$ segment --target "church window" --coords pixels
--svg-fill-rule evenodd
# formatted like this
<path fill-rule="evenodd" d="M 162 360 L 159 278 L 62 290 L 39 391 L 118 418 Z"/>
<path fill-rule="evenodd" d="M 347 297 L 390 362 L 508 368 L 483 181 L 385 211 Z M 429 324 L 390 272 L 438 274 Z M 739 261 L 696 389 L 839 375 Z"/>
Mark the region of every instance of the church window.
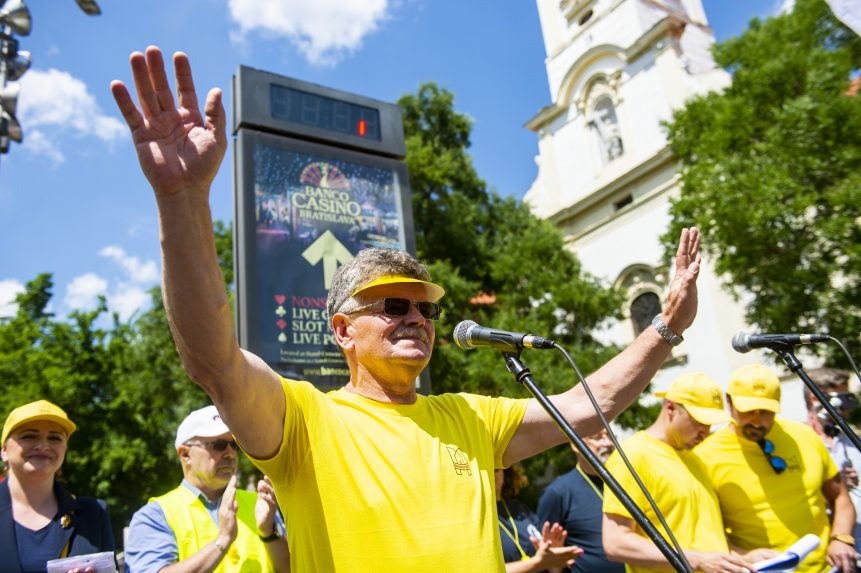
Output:
<path fill-rule="evenodd" d="M 614 211 L 618 211 L 629 205 L 633 203 L 633 198 L 631 194 L 627 194 L 622 198 L 615 202 L 613 204 Z"/>
<path fill-rule="evenodd" d="M 660 313 L 662 309 L 658 295 L 653 292 L 646 292 L 636 297 L 631 303 L 630 310 L 632 325 L 636 336 L 643 332 L 651 323 L 654 317 Z"/>
<path fill-rule="evenodd" d="M 582 26 L 584 25 L 592 18 L 593 14 L 593 10 L 589 9 L 581 16 L 578 22 L 579 25 Z"/>

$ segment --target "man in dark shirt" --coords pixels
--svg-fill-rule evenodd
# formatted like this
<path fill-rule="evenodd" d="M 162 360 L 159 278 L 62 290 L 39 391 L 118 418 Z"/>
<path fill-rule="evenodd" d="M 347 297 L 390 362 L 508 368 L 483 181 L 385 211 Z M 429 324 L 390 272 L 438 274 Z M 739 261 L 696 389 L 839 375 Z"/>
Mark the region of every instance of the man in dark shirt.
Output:
<path fill-rule="evenodd" d="M 581 547 L 584 551 L 570 570 L 575 572 L 608 573 L 624 573 L 625 565 L 609 561 L 604 551 L 602 541 L 602 523 L 603 483 L 583 456 L 575 450 L 577 457 L 577 466 L 566 474 L 558 478 L 546 488 L 540 500 L 537 511 L 540 524 L 547 520 L 551 523 L 558 522 L 567 530 L 568 536 L 565 545 L 575 545 Z M 602 431 L 584 439 L 588 447 L 602 462 L 606 461 L 614 449 L 613 444 L 606 431 Z"/>

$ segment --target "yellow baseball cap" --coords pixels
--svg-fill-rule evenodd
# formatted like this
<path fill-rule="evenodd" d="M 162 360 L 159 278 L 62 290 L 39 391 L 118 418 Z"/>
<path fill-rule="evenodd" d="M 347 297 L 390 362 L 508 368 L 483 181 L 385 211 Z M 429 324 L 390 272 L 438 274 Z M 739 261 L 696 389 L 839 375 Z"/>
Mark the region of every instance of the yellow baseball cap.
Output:
<path fill-rule="evenodd" d="M 417 283 L 424 286 L 430 302 L 436 302 L 444 296 L 445 290 L 440 286 L 431 282 L 418 279 L 395 275 L 386 275 L 377 278 L 356 289 L 350 296 L 354 296 L 370 288 L 383 285 L 405 283 Z"/>
<path fill-rule="evenodd" d="M 743 412 L 754 410 L 766 410 L 776 413 L 780 413 L 780 403 L 781 391 L 779 378 L 768 368 L 759 364 L 752 364 L 739 369 L 732 373 L 727 388 L 727 394 L 731 397 L 733 405 L 738 411 Z"/>
<path fill-rule="evenodd" d="M 2 439 L 0 439 L 0 445 L 5 444 L 8 437 L 15 428 L 27 422 L 45 420 L 55 422 L 65 430 L 68 438 L 76 430 L 76 426 L 68 417 L 64 410 L 49 401 L 44 400 L 40 400 L 17 407 L 10 413 L 5 422 L 2 432 Z"/>
<path fill-rule="evenodd" d="M 654 393 L 658 397 L 662 397 L 673 402 L 683 405 L 690 415 L 697 421 L 702 424 L 712 425 L 729 421 L 730 417 L 724 408 L 723 393 L 719 384 L 700 371 L 681 375 L 674 380 L 666 391 Z"/>

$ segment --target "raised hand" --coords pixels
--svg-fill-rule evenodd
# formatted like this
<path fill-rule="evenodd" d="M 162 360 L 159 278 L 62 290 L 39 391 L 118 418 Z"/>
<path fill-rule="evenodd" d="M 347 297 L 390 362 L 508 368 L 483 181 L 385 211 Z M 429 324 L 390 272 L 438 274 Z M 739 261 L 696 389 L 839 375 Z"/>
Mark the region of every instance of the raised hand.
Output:
<path fill-rule="evenodd" d="M 236 477 L 234 474 L 230 479 L 222 495 L 221 502 L 218 511 L 218 526 L 219 528 L 217 540 L 222 547 L 230 547 L 236 538 L 238 532 L 238 528 L 236 514 L 238 506 L 235 499 L 236 489 Z"/>
<path fill-rule="evenodd" d="M 699 272 L 702 258 L 699 254 L 700 236 L 698 228 L 682 229 L 682 231 L 675 259 L 675 273 L 668 294 L 667 302 L 662 313 L 664 322 L 675 334 L 682 334 L 693 322 L 697 312 L 698 299 L 696 282 Z"/>
<path fill-rule="evenodd" d="M 277 502 L 273 486 L 268 476 L 264 476 L 264 478 L 258 481 L 257 486 L 258 497 L 255 506 L 255 517 L 260 536 L 266 537 L 274 533 L 275 525 L 275 518 L 277 507 Z"/>
<path fill-rule="evenodd" d="M 534 547 L 538 549 L 542 541 L 548 541 L 551 547 L 564 547 L 567 539 L 567 530 L 563 528 L 560 524 L 555 522 L 551 525 L 548 520 L 544 522 L 541 533 L 542 538 L 540 540 L 530 535 L 530 540 Z"/>
<path fill-rule="evenodd" d="M 179 52 L 173 55 L 179 104 L 176 107 L 168 82 L 161 51 L 157 47 L 151 46 L 146 49 L 146 55 L 137 52 L 131 53 L 130 62 L 140 107 L 136 107 L 125 85 L 117 79 L 111 83 L 111 91 L 123 116 L 131 131 L 141 168 L 158 196 L 175 194 L 189 188 L 207 194 L 209 187 L 219 168 L 227 146 L 226 116 L 221 99 L 221 89 L 213 88 L 207 95 L 203 115 L 199 108 L 189 60 L 186 54 Z"/>

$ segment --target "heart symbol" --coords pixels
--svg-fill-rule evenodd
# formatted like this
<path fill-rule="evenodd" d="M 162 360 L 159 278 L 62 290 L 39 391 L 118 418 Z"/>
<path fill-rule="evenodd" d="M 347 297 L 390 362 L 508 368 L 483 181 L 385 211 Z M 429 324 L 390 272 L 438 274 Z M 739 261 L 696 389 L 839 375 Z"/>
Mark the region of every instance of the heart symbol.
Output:
<path fill-rule="evenodd" d="M 284 304 L 286 297 L 287 296 L 280 294 L 274 296 L 276 302 L 280 305 Z"/>
<path fill-rule="evenodd" d="M 279 319 L 276 323 L 277 326 L 282 330 L 285 328 L 287 323 L 282 319 Z"/>

